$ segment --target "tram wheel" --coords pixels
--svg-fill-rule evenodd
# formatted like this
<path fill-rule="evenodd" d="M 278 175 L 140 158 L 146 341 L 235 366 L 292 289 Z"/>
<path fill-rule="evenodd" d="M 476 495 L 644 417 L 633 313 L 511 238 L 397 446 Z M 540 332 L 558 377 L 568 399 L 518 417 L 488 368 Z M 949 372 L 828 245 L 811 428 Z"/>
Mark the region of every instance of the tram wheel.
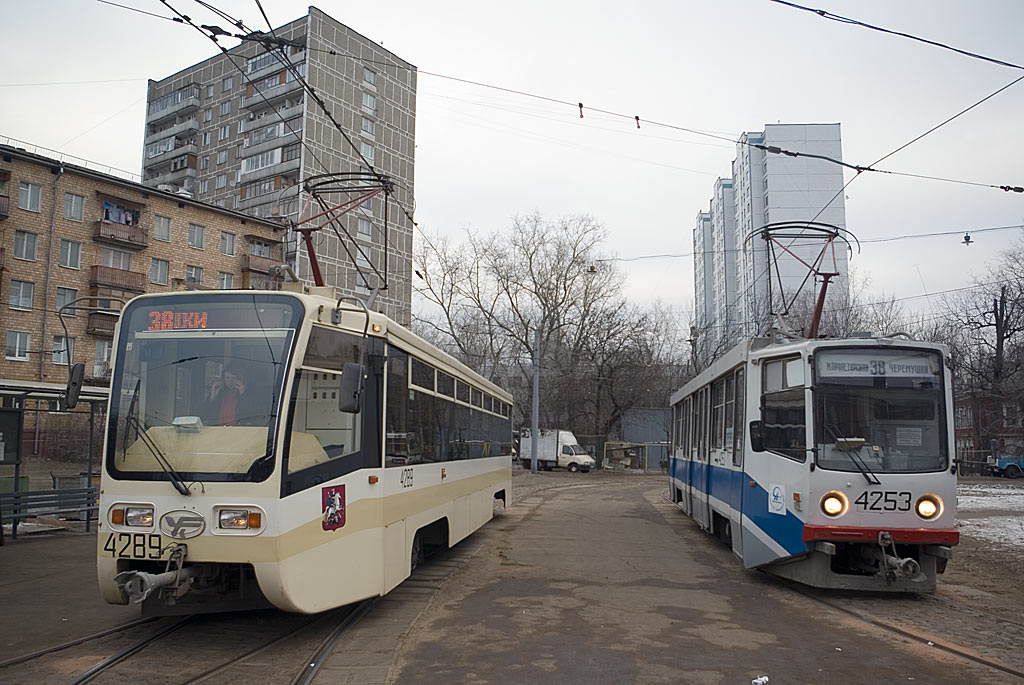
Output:
<path fill-rule="evenodd" d="M 412 543 L 410 573 L 416 568 L 423 559 L 423 546 L 422 539 L 418 531 L 417 532 Z"/>
<path fill-rule="evenodd" d="M 1021 468 L 1016 465 L 1010 465 L 1004 470 L 1004 475 L 1009 478 L 1014 479 L 1019 478 L 1022 474 Z"/>

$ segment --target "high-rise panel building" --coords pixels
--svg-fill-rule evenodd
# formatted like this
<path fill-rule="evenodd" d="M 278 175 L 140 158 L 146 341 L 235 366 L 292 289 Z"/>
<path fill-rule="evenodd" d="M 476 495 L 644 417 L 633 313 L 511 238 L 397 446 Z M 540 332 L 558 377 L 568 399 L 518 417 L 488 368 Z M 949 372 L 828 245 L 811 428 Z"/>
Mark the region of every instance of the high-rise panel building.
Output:
<path fill-rule="evenodd" d="M 773 256 L 758 231 L 765 225 L 787 221 L 823 223 L 846 229 L 842 167 L 825 159 L 774 154 L 754 146 L 760 145 L 842 160 L 840 124 L 768 124 L 762 132 L 744 133 L 737 145 L 737 153 L 732 165 L 732 179 L 718 179 L 710 206 L 711 235 L 704 239 L 712 253 L 695 257 L 695 271 L 700 271 L 700 260 L 716 265 L 701 278 L 695 277 L 696 301 L 710 298 L 712 304 L 705 327 L 713 339 L 707 343 L 707 349 L 721 349 L 724 343 L 763 333 L 770 320 L 770 311 L 779 312 L 783 296 L 791 299 L 803 283 L 801 294 L 814 292 L 814 279 L 808 277 L 808 264 L 817 260 L 823 241 L 814 239 L 784 241 L 786 250 L 776 249 Z M 844 303 L 848 300 L 848 251 L 838 243 L 834 252 L 828 252 L 824 266 L 831 270 L 835 256 L 835 268 L 840 275 L 829 286 L 829 304 Z"/>
<path fill-rule="evenodd" d="M 142 182 L 261 218 L 279 217 L 299 221 L 324 211 L 302 191 L 303 183 L 314 176 L 331 173 L 377 172 L 395 183 L 390 203 L 380 194 L 343 217 L 338 235 L 328 227 L 315 234 L 316 253 L 326 284 L 334 287 L 340 296 L 366 297 L 381 285 L 376 307 L 406 325 L 410 321 L 414 139 L 417 68 L 312 6 L 307 15 L 265 34 L 255 34 L 234 48 L 149 85 Z M 284 243 L 284 257 L 303 281 L 313 280 L 305 245 L 291 233 Z M 334 195 L 327 203 L 331 207 L 355 196 Z M 323 107 L 305 90 L 304 83 L 313 89 Z"/>

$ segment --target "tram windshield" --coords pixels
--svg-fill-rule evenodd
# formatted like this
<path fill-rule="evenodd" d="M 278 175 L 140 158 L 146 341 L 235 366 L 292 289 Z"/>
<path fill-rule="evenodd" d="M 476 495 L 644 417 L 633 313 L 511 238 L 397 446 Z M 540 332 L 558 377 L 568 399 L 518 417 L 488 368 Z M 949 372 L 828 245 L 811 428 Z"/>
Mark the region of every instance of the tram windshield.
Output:
<path fill-rule="evenodd" d="M 870 471 L 876 473 L 921 472 L 943 470 L 948 464 L 948 446 L 941 354 L 927 350 L 855 348 L 819 350 L 815 356 L 816 385 L 814 391 L 817 463 L 820 468 L 842 471 Z"/>
<path fill-rule="evenodd" d="M 178 487 L 185 480 L 262 480 L 270 473 L 283 384 L 303 310 L 298 300 L 287 296 L 249 293 L 218 293 L 138 300 L 129 304 L 123 312 L 113 379 L 107 455 L 108 470 L 116 477 L 149 480 L 170 479 Z"/>

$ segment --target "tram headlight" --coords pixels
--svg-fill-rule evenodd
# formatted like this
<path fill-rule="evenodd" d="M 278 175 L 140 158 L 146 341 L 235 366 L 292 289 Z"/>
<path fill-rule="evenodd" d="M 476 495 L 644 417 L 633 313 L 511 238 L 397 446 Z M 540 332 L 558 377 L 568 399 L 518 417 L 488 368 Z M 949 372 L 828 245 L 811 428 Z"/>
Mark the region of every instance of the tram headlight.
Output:
<path fill-rule="evenodd" d="M 919 517 L 926 520 L 930 520 L 935 518 L 941 514 L 943 507 L 941 498 L 933 494 L 927 494 L 920 497 L 917 501 L 915 507 L 915 511 Z"/>
<path fill-rule="evenodd" d="M 820 502 L 821 509 L 824 514 L 833 518 L 838 517 L 845 513 L 848 507 L 848 501 L 846 497 L 843 493 L 836 491 L 831 491 L 823 496 Z"/>
<path fill-rule="evenodd" d="M 137 527 L 152 527 L 154 520 L 154 511 L 153 507 L 127 506 L 124 510 L 124 524 L 128 526 Z"/>
<path fill-rule="evenodd" d="M 219 527 L 222 529 L 230 529 L 239 530 L 241 529 L 260 528 L 262 524 L 262 517 L 260 512 L 251 511 L 247 509 L 221 509 L 218 516 L 219 520 Z"/>

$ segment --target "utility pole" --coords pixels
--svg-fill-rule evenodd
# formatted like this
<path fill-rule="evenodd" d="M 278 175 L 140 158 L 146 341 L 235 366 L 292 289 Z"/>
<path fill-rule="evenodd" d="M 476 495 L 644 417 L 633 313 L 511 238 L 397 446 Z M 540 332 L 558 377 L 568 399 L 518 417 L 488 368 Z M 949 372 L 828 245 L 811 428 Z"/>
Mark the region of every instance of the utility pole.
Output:
<path fill-rule="evenodd" d="M 531 452 L 531 473 L 536 475 L 538 468 L 538 449 L 539 427 L 539 367 L 540 345 L 540 332 L 538 328 L 534 335 L 533 366 L 533 386 L 532 409 Z"/>

